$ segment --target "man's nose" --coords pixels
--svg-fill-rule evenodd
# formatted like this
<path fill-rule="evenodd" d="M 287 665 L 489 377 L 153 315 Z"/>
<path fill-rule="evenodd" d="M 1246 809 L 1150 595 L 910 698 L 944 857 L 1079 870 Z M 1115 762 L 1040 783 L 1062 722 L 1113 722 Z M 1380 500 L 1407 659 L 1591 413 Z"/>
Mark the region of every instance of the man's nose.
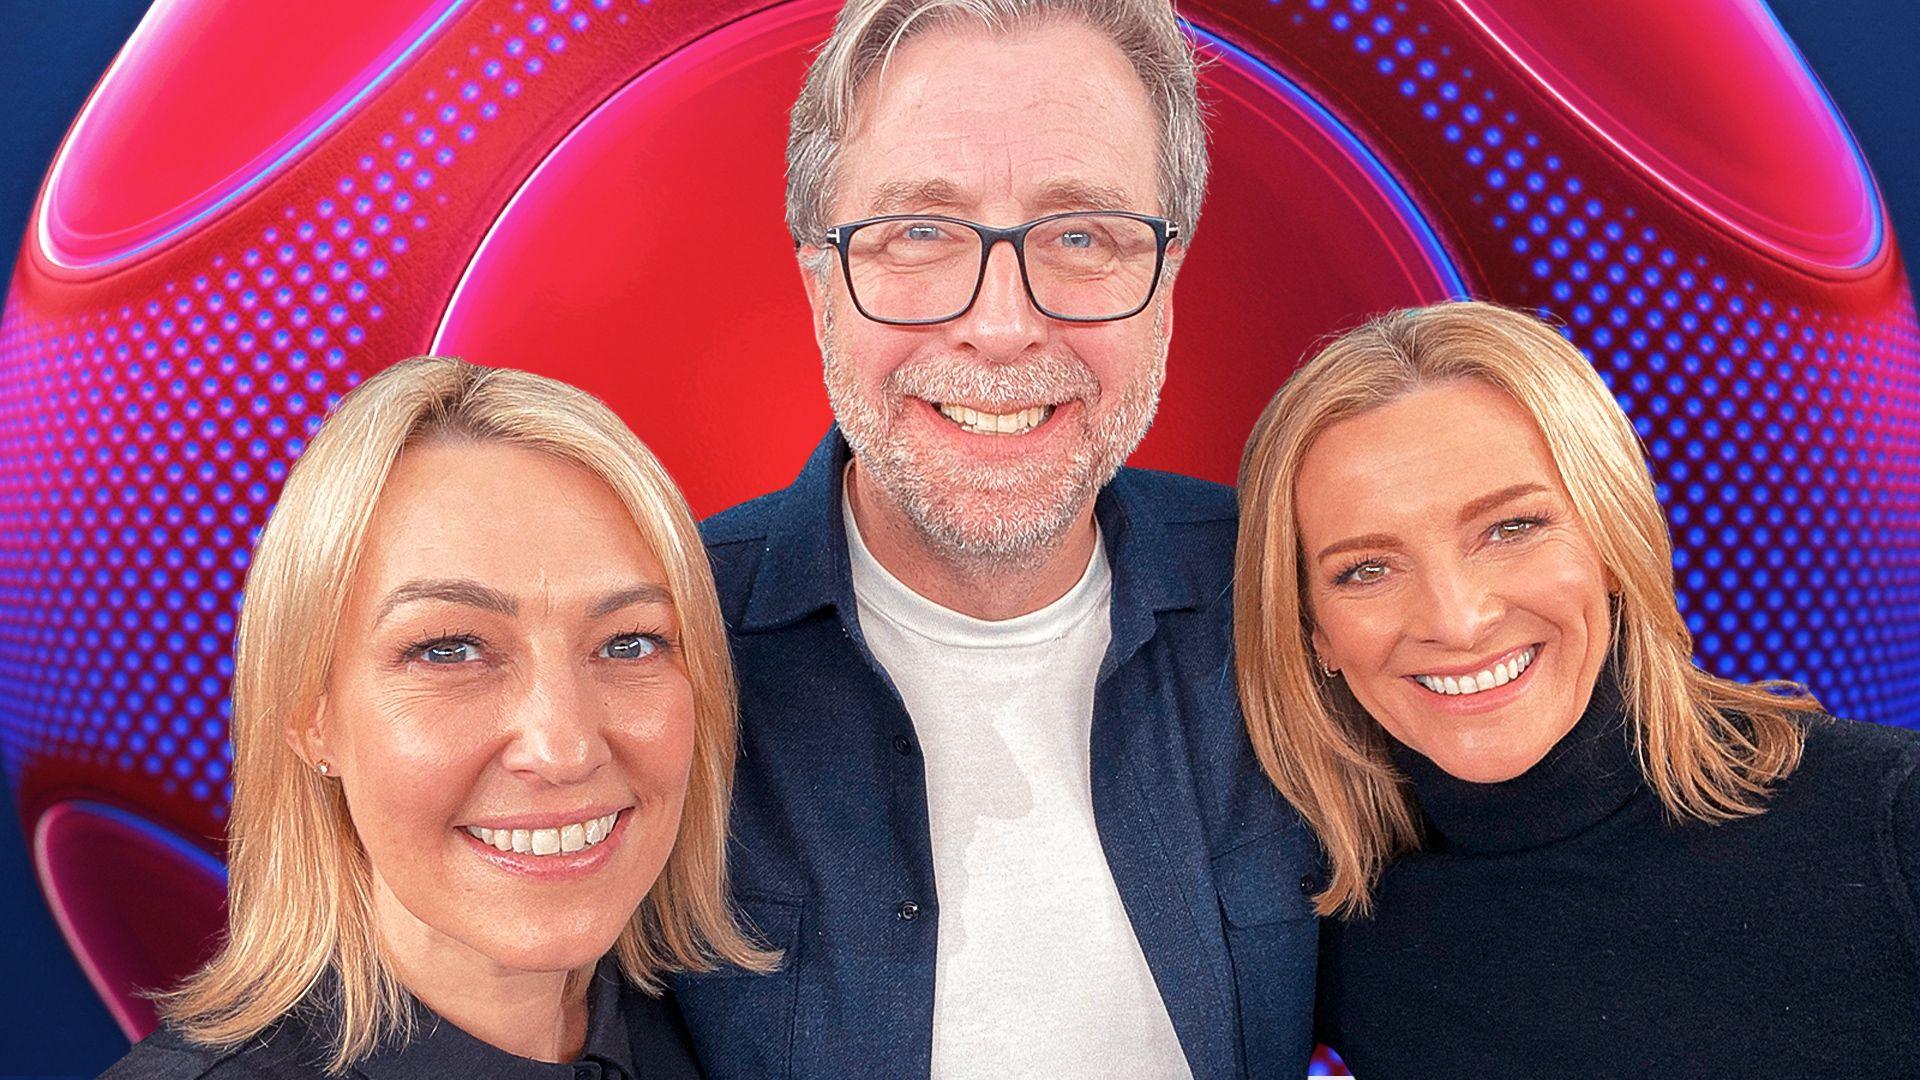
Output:
<path fill-rule="evenodd" d="M 1018 259 L 1011 243 L 999 243 L 989 250 L 978 294 L 968 312 L 949 324 L 949 337 L 953 344 L 970 346 L 984 358 L 993 361 L 1011 361 L 1045 341 L 1048 319 L 1032 304 L 1021 275 Z"/>
<path fill-rule="evenodd" d="M 612 759 L 611 749 L 605 737 L 596 697 L 585 684 L 587 674 L 562 661 L 555 660 L 536 665 L 531 678 L 518 688 L 518 695 L 509 705 L 510 740 L 502 755 L 502 765 L 516 774 L 558 786 L 582 782 Z"/>

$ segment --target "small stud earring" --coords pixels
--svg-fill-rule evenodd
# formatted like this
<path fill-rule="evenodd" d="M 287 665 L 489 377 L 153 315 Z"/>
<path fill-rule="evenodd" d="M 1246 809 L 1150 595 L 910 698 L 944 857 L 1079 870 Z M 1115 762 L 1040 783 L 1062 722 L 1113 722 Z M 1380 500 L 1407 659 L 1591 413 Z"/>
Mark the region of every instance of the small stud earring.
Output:
<path fill-rule="evenodd" d="M 323 776 L 330 775 L 330 765 L 326 760 L 321 760 L 315 766 L 317 773 Z"/>

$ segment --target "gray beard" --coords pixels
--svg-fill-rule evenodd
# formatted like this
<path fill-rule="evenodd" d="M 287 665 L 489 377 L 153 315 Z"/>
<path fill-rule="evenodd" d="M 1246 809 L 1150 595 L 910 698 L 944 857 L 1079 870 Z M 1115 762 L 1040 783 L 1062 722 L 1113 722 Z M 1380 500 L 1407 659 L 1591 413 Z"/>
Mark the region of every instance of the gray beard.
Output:
<path fill-rule="evenodd" d="M 1156 410 L 1168 353 L 1162 308 L 1155 307 L 1153 356 L 1129 384 L 1120 388 L 1113 410 L 1096 422 L 1086 422 L 1107 391 L 1080 360 L 1054 353 L 1022 364 L 988 366 L 947 361 L 929 361 L 902 367 L 886 377 L 879 401 L 861 395 L 849 363 L 839 349 L 830 308 L 823 325 L 824 378 L 833 413 L 863 472 L 898 506 L 943 562 L 976 569 L 1019 569 L 1038 565 L 1061 547 L 1071 529 L 1147 433 Z M 951 459 L 910 441 L 900 431 L 907 395 L 934 401 L 964 399 L 985 404 L 1079 399 L 1082 436 L 1063 463 L 1032 461 L 1003 464 Z"/>

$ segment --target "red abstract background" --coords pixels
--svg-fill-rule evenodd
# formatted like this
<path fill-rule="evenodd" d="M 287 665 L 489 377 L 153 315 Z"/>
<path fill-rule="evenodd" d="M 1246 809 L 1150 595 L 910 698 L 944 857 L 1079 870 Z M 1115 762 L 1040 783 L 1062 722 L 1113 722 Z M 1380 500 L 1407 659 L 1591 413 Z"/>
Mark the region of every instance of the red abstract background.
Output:
<path fill-rule="evenodd" d="M 44 894 L 81 965 L 129 1038 L 155 1023 L 138 989 L 167 985 L 201 958 L 220 926 L 231 638 L 250 547 L 292 462 L 338 395 L 394 360 L 430 351 L 555 375 L 603 397 L 660 455 L 702 515 L 787 483 L 830 420 L 782 206 L 786 110 L 838 4 L 828 0 L 338 0 L 326 6 L 163 0 L 153 6 L 75 120 L 37 198 L 0 319 L 0 754 Z M 1886 723 L 1920 724 L 1920 325 L 1880 192 L 1846 124 L 1761 0 L 1200 0 L 1177 4 L 1205 57 L 1216 176 L 1182 281 L 1167 394 L 1137 463 L 1229 481 L 1255 414 L 1317 340 L 1383 308 L 1472 294 L 1552 314 L 1607 380 L 1641 432 L 1673 527 L 1680 598 L 1705 666 L 1728 677 L 1800 679 L 1838 713 Z"/>

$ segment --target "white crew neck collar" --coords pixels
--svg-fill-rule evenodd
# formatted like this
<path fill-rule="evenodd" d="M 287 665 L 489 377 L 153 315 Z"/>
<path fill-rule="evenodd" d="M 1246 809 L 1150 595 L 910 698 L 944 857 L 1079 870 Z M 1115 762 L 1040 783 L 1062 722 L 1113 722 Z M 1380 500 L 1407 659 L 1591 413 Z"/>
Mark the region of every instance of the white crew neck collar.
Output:
<path fill-rule="evenodd" d="M 844 485 L 840 505 L 849 551 L 854 592 L 863 616 L 872 611 L 910 632 L 940 644 L 965 648 L 1013 648 L 1055 641 L 1110 604 L 1111 573 L 1097 521 L 1095 543 L 1086 568 L 1078 581 L 1062 596 L 1036 611 L 1001 620 L 985 620 L 959 612 L 926 598 L 901 581 L 875 558 L 861 536 Z"/>

